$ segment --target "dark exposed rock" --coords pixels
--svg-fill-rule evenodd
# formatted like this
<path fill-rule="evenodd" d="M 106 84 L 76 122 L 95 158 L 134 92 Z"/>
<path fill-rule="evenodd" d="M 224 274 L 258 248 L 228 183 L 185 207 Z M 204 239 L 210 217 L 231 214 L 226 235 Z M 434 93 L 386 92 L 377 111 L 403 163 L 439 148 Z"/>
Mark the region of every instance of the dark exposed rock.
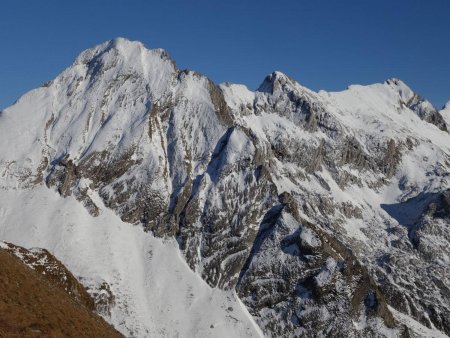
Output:
<path fill-rule="evenodd" d="M 335 324 L 332 336 L 346 336 L 352 331 L 348 315 L 356 322 L 363 311 L 368 318 L 382 318 L 387 327 L 394 327 L 395 323 L 381 291 L 364 268 L 347 248 L 338 241 L 316 226 L 303 220 L 291 216 L 289 209 L 290 196 L 284 192 L 279 199 L 286 203 L 275 207 L 267 213 L 261 225 L 250 255 L 241 273 L 237 287 L 238 293 L 264 330 L 271 336 L 297 336 L 306 337 L 320 335 L 330 335 L 330 320 Z M 357 334 L 362 337 L 378 336 L 377 332 L 367 328 Z"/>
<path fill-rule="evenodd" d="M 319 144 L 315 151 L 313 153 L 312 157 L 309 162 L 309 163 L 306 168 L 306 172 L 313 173 L 317 171 L 320 171 L 324 158 L 325 154 L 325 141 L 322 139 Z"/>
<path fill-rule="evenodd" d="M 344 142 L 342 146 L 341 155 L 341 164 L 349 164 L 359 169 L 359 170 L 366 169 L 373 169 L 373 164 L 371 163 L 371 159 L 369 155 L 365 153 L 361 146 L 357 140 L 353 138 L 347 138 Z"/>
<path fill-rule="evenodd" d="M 286 75 L 278 72 L 274 72 L 266 77 L 257 91 L 271 94 L 268 98 L 268 103 L 256 101 L 254 105 L 256 111 L 263 110 L 268 111 L 272 111 L 276 113 L 290 118 L 297 123 L 304 126 L 305 130 L 312 131 L 316 131 L 319 124 L 320 116 L 324 112 L 324 108 L 312 98 L 310 92 L 299 92 L 295 84 L 295 81 Z"/>
<path fill-rule="evenodd" d="M 102 315 L 107 316 L 111 316 L 111 310 L 115 304 L 115 297 L 110 288 L 109 284 L 105 282 L 101 283 L 96 289 L 88 289 L 89 292 L 95 303 L 95 308 L 96 312 Z"/>
<path fill-rule="evenodd" d="M 216 112 L 219 118 L 225 126 L 230 127 L 234 124 L 233 116 L 224 98 L 223 93 L 219 87 L 215 84 L 212 81 L 208 80 L 208 84 L 210 96 L 214 106 Z"/>
<path fill-rule="evenodd" d="M 206 179 L 209 175 L 197 178 L 191 196 L 179 217 L 179 241 L 192 268 L 200 263 L 199 258 L 205 259 L 209 262 L 203 266 L 203 275 L 206 281 L 213 286 L 232 287 L 235 282 L 235 276 L 241 269 L 248 254 L 249 246 L 253 241 L 257 232 L 247 225 L 254 224 L 271 205 L 275 188 L 268 177 L 261 177 L 267 175 L 259 166 L 245 161 L 234 163 L 231 167 L 222 165 L 221 157 L 227 146 L 226 140 L 219 155 L 212 158 L 209 167 L 214 169 L 214 175 L 220 178 L 210 192 L 212 198 L 216 195 L 224 206 L 220 215 L 217 214 L 212 203 L 206 202 L 202 210 L 198 209 L 200 205 L 199 196 L 200 188 L 205 189 L 208 183 Z M 234 178 L 237 172 L 247 184 L 243 188 L 238 181 Z M 195 230 L 198 225 L 202 226 L 202 231 Z M 197 254 L 199 249 L 201 257 Z"/>
<path fill-rule="evenodd" d="M 390 139 L 387 144 L 387 145 L 384 157 L 380 163 L 380 166 L 383 172 L 384 173 L 389 177 L 390 177 L 395 174 L 397 167 L 401 160 L 401 155 L 400 146 L 396 144 L 394 140 Z"/>
<path fill-rule="evenodd" d="M 431 104 L 427 105 L 425 99 L 420 96 L 415 94 L 405 105 L 412 110 L 423 120 L 427 122 L 435 125 L 443 131 L 447 131 L 447 126 L 442 116 L 437 109 L 431 106 Z"/>

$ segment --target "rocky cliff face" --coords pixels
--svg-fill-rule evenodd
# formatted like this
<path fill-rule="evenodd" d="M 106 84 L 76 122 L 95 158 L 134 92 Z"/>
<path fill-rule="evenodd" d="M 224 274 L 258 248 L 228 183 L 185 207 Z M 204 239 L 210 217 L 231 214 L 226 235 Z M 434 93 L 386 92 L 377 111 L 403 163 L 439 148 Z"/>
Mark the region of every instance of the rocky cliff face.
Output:
<path fill-rule="evenodd" d="M 310 91 L 279 71 L 267 76 L 256 92 L 240 85 L 228 84 L 217 85 L 198 73 L 178 70 L 165 51 L 145 49 L 140 43 L 117 39 L 83 52 L 72 66 L 48 84 L 27 94 L 0 115 L 0 144 L 10 144 L 1 148 L 0 169 L 4 186 L 26 189 L 43 184 L 65 196 L 74 195 L 94 217 L 101 213 L 102 204 L 115 211 L 124 221 L 140 225 L 157 236 L 176 238 L 188 264 L 210 285 L 235 290 L 267 336 L 329 336 L 368 337 L 414 335 L 414 329 L 394 315 L 399 313 L 432 329 L 450 334 L 449 258 L 447 229 L 449 225 L 447 205 L 450 143 L 445 116 L 398 79 L 369 86 L 352 86 L 346 91 L 335 93 Z"/>

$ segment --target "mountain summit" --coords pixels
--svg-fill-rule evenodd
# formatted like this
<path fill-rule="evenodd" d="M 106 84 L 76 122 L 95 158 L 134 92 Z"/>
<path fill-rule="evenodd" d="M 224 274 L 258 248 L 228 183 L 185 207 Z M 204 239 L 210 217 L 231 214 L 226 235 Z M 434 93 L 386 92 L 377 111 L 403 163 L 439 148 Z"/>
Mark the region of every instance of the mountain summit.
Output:
<path fill-rule="evenodd" d="M 117 38 L 81 53 L 75 63 L 47 84 L 28 93 L 0 114 L 0 235 L 0 239 L 20 245 L 43 247 L 55 254 L 93 295 L 103 294 L 108 301 L 99 313 L 126 336 L 237 336 L 300 337 L 323 336 L 374 337 L 443 336 L 450 334 L 449 205 L 450 138 L 445 108 L 441 113 L 397 78 L 369 86 L 354 85 L 341 92 L 313 92 L 278 71 L 267 76 L 256 92 L 238 84 L 216 84 L 196 71 L 180 70 L 166 52 L 160 49 L 147 49 L 140 43 Z"/>

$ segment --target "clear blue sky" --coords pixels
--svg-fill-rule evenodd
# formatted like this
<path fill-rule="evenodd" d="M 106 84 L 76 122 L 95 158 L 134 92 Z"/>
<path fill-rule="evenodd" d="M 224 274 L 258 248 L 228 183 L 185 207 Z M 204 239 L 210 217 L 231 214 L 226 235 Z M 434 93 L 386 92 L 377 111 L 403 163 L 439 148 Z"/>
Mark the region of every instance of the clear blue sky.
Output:
<path fill-rule="evenodd" d="M 354 83 L 365 84 L 383 81 L 388 78 L 397 77 L 403 80 L 415 90 L 430 100 L 439 108 L 450 99 L 450 0 L 316 0 L 312 1 L 288 0 L 182 0 L 177 1 L 101 0 L 64 1 L 60 0 L 0 0 L 0 109 L 10 105 L 22 94 L 54 77 L 71 63 L 82 50 L 118 36 L 141 41 L 148 47 L 166 49 L 176 61 L 179 67 L 197 70 L 217 82 L 243 83 L 255 90 L 266 74 L 279 69 L 310 89 L 341 90 Z"/>

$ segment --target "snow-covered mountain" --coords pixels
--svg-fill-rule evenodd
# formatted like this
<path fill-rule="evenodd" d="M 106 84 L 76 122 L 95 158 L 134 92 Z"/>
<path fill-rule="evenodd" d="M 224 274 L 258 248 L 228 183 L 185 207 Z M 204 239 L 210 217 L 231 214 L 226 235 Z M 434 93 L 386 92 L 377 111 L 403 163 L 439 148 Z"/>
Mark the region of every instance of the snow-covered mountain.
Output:
<path fill-rule="evenodd" d="M 313 92 L 278 71 L 267 76 L 256 92 L 234 83 L 217 85 L 199 73 L 179 69 L 163 49 L 147 49 L 140 43 L 119 38 L 82 52 L 73 65 L 52 81 L 26 94 L 0 115 L 0 239 L 21 245 L 44 247 L 58 257 L 98 300 L 100 313 L 126 336 L 288 336 L 404 337 L 411 336 L 443 336 L 450 334 L 450 181 L 449 107 L 439 111 L 397 78 L 369 86 L 353 86 L 342 92 Z"/>

